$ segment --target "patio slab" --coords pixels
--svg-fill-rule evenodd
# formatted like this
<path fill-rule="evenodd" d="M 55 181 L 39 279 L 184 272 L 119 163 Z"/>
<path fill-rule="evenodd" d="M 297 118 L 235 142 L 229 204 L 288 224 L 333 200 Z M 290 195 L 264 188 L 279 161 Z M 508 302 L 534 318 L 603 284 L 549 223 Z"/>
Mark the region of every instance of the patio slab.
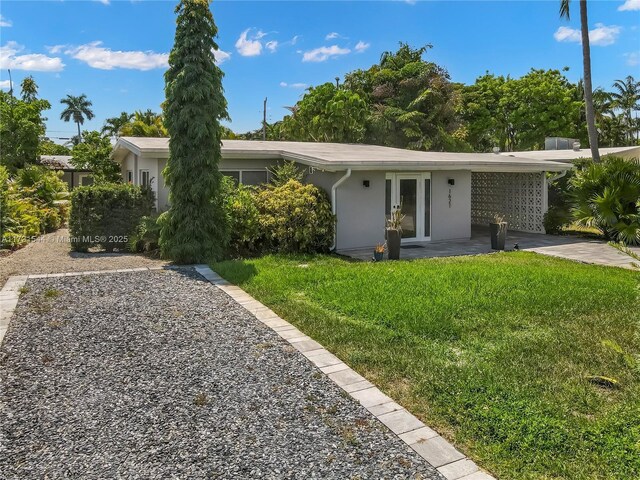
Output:
<path fill-rule="evenodd" d="M 595 240 L 572 236 L 547 235 L 522 232 L 507 232 L 506 250 L 518 249 L 585 263 L 632 269 L 639 268 L 633 265 L 640 262 L 612 247 L 603 241 Z M 432 242 L 418 242 L 402 246 L 400 255 L 402 260 L 485 254 L 496 252 L 490 248 L 490 242 L 488 229 L 481 227 L 473 227 L 471 239 L 467 239 Z M 365 261 L 372 261 L 373 248 L 365 249 L 339 250 L 338 254 Z M 632 247 L 631 250 L 640 255 L 640 247 Z"/>

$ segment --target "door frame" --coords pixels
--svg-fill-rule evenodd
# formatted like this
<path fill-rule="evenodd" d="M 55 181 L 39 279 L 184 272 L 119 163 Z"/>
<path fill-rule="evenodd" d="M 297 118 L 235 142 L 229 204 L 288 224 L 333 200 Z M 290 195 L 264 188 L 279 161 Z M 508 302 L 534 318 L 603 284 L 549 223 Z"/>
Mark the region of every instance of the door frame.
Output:
<path fill-rule="evenodd" d="M 429 184 L 431 188 L 431 172 L 387 172 L 384 180 L 391 180 L 391 208 L 400 203 L 399 192 L 399 183 L 401 179 L 415 179 L 417 184 L 416 234 L 416 237 L 408 238 L 402 238 L 401 243 L 411 243 L 422 242 L 431 240 L 431 230 L 428 236 L 424 235 L 425 225 L 424 219 L 425 217 L 425 180 L 430 180 Z M 430 231 L 432 228 L 432 196 L 430 190 L 429 195 Z"/>

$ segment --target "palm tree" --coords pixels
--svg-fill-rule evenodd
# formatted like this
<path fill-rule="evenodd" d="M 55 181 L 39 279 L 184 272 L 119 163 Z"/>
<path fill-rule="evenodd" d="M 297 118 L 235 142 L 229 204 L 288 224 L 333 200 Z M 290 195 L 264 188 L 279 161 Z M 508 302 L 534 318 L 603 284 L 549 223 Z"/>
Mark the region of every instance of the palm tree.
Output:
<path fill-rule="evenodd" d="M 640 82 L 636 82 L 633 76 L 628 76 L 623 80 L 616 80 L 613 85 L 614 91 L 610 93 L 613 105 L 623 111 L 627 131 L 625 136 L 630 145 L 632 143 L 636 128 L 632 114 L 640 108 Z"/>
<path fill-rule="evenodd" d="M 102 134 L 111 137 L 118 137 L 123 127 L 129 123 L 130 123 L 134 116 L 134 115 L 126 112 L 122 112 L 119 116 L 106 119 L 105 123 L 101 131 Z"/>
<path fill-rule="evenodd" d="M 94 114 L 90 107 L 92 106 L 92 102 L 87 99 L 85 94 L 78 96 L 66 95 L 68 96 L 59 102 L 66 105 L 66 107 L 61 114 L 60 118 L 66 122 L 70 121 L 72 119 L 77 124 L 78 132 L 78 139 L 81 139 L 81 133 L 80 126 L 84 123 L 84 119 L 90 120 L 94 118 Z"/>
<path fill-rule="evenodd" d="M 29 76 L 23 79 L 21 86 L 22 100 L 28 103 L 34 101 L 37 97 L 38 87 L 33 77 Z"/>
<path fill-rule="evenodd" d="M 156 137 L 165 137 L 169 135 L 164 125 L 164 119 L 162 114 L 158 114 L 149 109 L 145 111 L 136 111 L 133 116 L 133 118 L 120 129 L 120 135 L 125 136 Z"/>
<path fill-rule="evenodd" d="M 588 136 L 591 151 L 594 162 L 600 162 L 600 157 L 598 147 L 598 135 L 595 124 L 595 117 L 592 94 L 593 95 L 591 72 L 591 63 L 587 9 L 587 0 L 579 0 L 580 8 L 581 30 L 583 57 L 584 79 L 584 93 L 587 127 Z M 560 0 L 560 17 L 570 19 L 570 0 Z"/>

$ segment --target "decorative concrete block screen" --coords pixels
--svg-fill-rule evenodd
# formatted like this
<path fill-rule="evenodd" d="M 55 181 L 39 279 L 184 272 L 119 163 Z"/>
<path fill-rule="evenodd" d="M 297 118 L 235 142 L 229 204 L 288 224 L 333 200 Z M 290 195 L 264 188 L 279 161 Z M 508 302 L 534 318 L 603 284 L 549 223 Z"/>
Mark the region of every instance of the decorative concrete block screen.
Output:
<path fill-rule="evenodd" d="M 479 225 L 487 225 L 498 214 L 504 216 L 511 230 L 535 233 L 545 233 L 543 225 L 543 216 L 547 209 L 547 190 L 545 173 L 512 173 L 472 172 L 471 205 L 472 224 Z"/>

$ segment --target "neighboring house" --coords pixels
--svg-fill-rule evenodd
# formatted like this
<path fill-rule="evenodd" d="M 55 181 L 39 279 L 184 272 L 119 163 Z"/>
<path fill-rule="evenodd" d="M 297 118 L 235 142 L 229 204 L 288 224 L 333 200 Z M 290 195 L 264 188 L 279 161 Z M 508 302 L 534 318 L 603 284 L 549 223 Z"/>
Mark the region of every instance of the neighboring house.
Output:
<path fill-rule="evenodd" d="M 496 214 L 505 215 L 512 230 L 544 233 L 543 216 L 547 209 L 547 172 L 562 172 L 572 168 L 570 164 L 543 159 L 530 159 L 517 155 L 423 152 L 368 145 L 298 142 L 224 140 L 222 148 L 221 172 L 245 184 L 256 185 L 268 181 L 268 168 L 285 160 L 296 162 L 306 173 L 305 181 L 323 188 L 329 194 L 337 221 L 336 248 L 340 250 L 368 247 L 384 241 L 385 217 L 401 204 L 405 219 L 403 225 L 403 243 L 471 238 L 471 225 L 486 225 Z M 164 210 L 169 206 L 168 190 L 161 174 L 169 157 L 168 138 L 121 137 L 115 144 L 113 157 L 121 166 L 124 180 L 136 184 L 150 184 L 156 194 L 158 210 Z"/>
<path fill-rule="evenodd" d="M 71 162 L 71 156 L 59 155 L 40 155 L 40 163 L 52 170 L 61 171 L 63 172 L 62 180 L 68 184 L 69 190 L 71 190 L 77 186 L 91 185 L 93 181 L 90 170 L 76 168 Z"/>

